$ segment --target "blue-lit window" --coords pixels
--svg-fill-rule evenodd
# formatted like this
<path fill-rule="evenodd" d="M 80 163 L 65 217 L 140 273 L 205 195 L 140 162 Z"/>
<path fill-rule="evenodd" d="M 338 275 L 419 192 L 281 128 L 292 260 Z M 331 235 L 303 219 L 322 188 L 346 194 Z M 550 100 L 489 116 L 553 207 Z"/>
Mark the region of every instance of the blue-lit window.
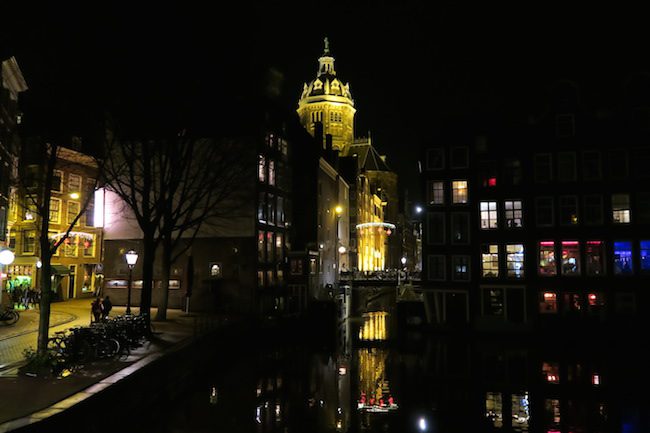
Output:
<path fill-rule="evenodd" d="M 614 242 L 614 274 L 619 275 L 628 275 L 633 273 L 632 252 L 632 246 L 631 242 L 622 241 L 620 242 Z"/>
<path fill-rule="evenodd" d="M 650 240 L 640 240 L 640 266 L 642 272 L 650 272 Z"/>

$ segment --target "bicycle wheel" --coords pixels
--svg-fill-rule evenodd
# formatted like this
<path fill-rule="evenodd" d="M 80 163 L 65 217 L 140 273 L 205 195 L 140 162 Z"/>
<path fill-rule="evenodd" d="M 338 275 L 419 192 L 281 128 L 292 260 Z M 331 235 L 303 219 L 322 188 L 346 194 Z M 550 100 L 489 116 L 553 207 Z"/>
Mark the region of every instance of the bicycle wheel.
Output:
<path fill-rule="evenodd" d="M 12 325 L 16 323 L 19 319 L 19 317 L 20 317 L 18 312 L 12 310 L 8 312 L 9 320 L 6 321 L 7 326 L 8 325 Z"/>

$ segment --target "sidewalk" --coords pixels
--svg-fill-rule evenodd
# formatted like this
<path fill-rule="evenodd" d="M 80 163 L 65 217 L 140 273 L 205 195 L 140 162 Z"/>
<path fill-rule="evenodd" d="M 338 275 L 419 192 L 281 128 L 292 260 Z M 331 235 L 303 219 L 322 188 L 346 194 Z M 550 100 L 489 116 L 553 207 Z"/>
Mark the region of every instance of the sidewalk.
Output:
<path fill-rule="evenodd" d="M 17 376 L 17 365 L 6 371 L 0 378 L 0 394 L 4 396 L 0 408 L 0 433 L 7 432 L 58 413 L 107 387 L 147 364 L 164 355 L 167 350 L 191 340 L 194 336 L 215 328 L 228 319 L 198 314 L 187 316 L 180 310 L 169 310 L 167 322 L 153 322 L 154 340 L 133 351 L 126 360 L 116 361 L 97 361 L 84 366 L 81 370 L 65 378 L 53 378 L 49 379 Z M 81 302 L 73 301 L 57 310 L 76 311 L 81 307 L 88 311 L 89 303 L 88 299 Z M 89 318 L 81 319 L 77 318 L 64 326 L 60 325 L 50 328 L 51 332 L 56 328 L 67 328 L 81 320 L 88 324 Z M 36 340 L 32 333 L 21 336 L 7 338 L 0 343 L 15 341 L 28 336 Z M 111 315 L 123 314 L 124 307 L 115 307 Z M 155 316 L 155 309 L 152 309 L 152 316 Z M 1 333 L 0 338 L 6 338 Z M 18 345 L 25 344 L 21 341 Z"/>

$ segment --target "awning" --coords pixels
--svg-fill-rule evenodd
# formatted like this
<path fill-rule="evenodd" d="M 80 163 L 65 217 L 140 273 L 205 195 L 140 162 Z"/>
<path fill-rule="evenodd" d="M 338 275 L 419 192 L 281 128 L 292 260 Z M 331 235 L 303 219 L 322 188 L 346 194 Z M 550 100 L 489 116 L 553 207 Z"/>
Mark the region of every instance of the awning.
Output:
<path fill-rule="evenodd" d="M 14 260 L 11 264 L 12 265 L 36 265 L 36 264 L 39 260 L 39 258 L 34 256 L 16 256 Z"/>
<path fill-rule="evenodd" d="M 70 270 L 67 266 L 59 265 L 51 265 L 51 270 L 53 275 L 65 275 L 70 274 Z"/>

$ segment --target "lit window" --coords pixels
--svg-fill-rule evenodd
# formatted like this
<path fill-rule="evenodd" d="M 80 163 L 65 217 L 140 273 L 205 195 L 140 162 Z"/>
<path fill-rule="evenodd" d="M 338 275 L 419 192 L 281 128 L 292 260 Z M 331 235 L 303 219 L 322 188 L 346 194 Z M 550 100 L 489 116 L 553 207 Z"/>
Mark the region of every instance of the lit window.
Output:
<path fill-rule="evenodd" d="M 544 361 L 542 368 L 543 373 L 546 378 L 546 382 L 554 384 L 559 384 L 560 382 L 559 364 L 556 362 L 549 363 Z"/>
<path fill-rule="evenodd" d="M 562 196 L 559 198 L 560 208 L 560 224 L 565 225 L 574 225 L 578 224 L 578 215 L 577 196 Z"/>
<path fill-rule="evenodd" d="M 483 292 L 484 295 L 483 300 L 483 312 L 484 316 L 491 316 L 502 317 L 505 315 L 504 300 L 504 290 L 499 288 L 486 288 Z"/>
<path fill-rule="evenodd" d="M 268 177 L 269 185 L 275 185 L 275 178 L 276 180 L 275 171 L 275 161 L 269 159 L 268 164 Z"/>
<path fill-rule="evenodd" d="M 430 205 L 444 205 L 444 182 L 440 181 L 428 181 L 428 195 L 427 200 Z"/>
<path fill-rule="evenodd" d="M 470 281 L 470 256 L 452 256 L 452 267 L 453 271 L 452 278 L 455 281 Z"/>
<path fill-rule="evenodd" d="M 50 205 L 49 222 L 57 224 L 60 222 L 60 216 L 61 200 L 57 198 L 51 198 L 50 201 Z"/>
<path fill-rule="evenodd" d="M 276 234 L 275 244 L 276 252 L 275 251 L 277 261 L 282 261 L 283 259 L 283 236 L 280 232 Z"/>
<path fill-rule="evenodd" d="M 258 221 L 262 222 L 266 222 L 267 218 L 267 214 L 266 213 L 267 209 L 266 200 L 266 195 L 264 192 L 260 192 L 258 196 Z"/>
<path fill-rule="evenodd" d="M 521 228 L 523 225 L 522 201 L 504 201 L 504 211 L 505 215 L 506 227 L 511 228 Z"/>
<path fill-rule="evenodd" d="M 272 262 L 275 260 L 274 257 L 274 236 L 272 232 L 267 232 L 266 235 L 266 256 L 267 262 Z"/>
<path fill-rule="evenodd" d="M 262 155 L 258 155 L 258 180 L 263 183 L 266 181 L 266 158 Z"/>
<path fill-rule="evenodd" d="M 68 179 L 68 192 L 71 193 L 81 193 L 82 178 L 81 176 L 74 174 L 69 174 Z"/>
<path fill-rule="evenodd" d="M 67 223 L 70 224 L 76 219 L 80 212 L 80 203 L 75 201 L 67 201 Z"/>
<path fill-rule="evenodd" d="M 564 241 L 561 243 L 562 251 L 562 275 L 580 275 L 580 260 L 579 241 Z"/>
<path fill-rule="evenodd" d="M 625 241 L 621 241 L 617 242 L 614 242 L 614 274 L 619 275 L 629 275 L 633 273 L 632 254 L 632 247 L 631 242 Z"/>
<path fill-rule="evenodd" d="M 557 313 L 558 309 L 557 302 L 557 294 L 554 292 L 545 291 L 545 292 L 540 293 L 540 313 L 547 314 L 553 314 Z"/>
<path fill-rule="evenodd" d="M 483 245 L 482 250 L 482 276 L 488 278 L 499 277 L 499 258 L 498 245 L 493 244 L 491 245 Z"/>
<path fill-rule="evenodd" d="M 457 181 L 452 181 L 452 204 L 468 204 L 468 182 L 463 180 Z"/>
<path fill-rule="evenodd" d="M 586 241 L 585 256 L 586 262 L 585 264 L 587 276 L 595 276 L 604 275 L 604 246 L 602 241 Z"/>
<path fill-rule="evenodd" d="M 589 314 L 594 315 L 598 314 L 602 311 L 605 304 L 604 297 L 602 293 L 593 292 L 587 294 L 587 310 Z"/>
<path fill-rule="evenodd" d="M 630 205 L 629 194 L 612 194 L 612 214 L 613 222 L 622 224 L 626 223 L 630 223 Z"/>
<path fill-rule="evenodd" d="M 497 202 L 493 202 L 481 201 L 480 204 L 480 209 L 481 229 L 497 229 Z"/>
<path fill-rule="evenodd" d="M 507 272 L 507 276 L 513 278 L 524 278 L 524 246 L 521 244 L 511 244 L 506 246 L 506 256 Z"/>
<path fill-rule="evenodd" d="M 541 241 L 539 244 L 539 264 L 538 271 L 541 276 L 553 276 L 557 275 L 557 264 L 555 258 L 555 250 L 554 241 Z"/>
<path fill-rule="evenodd" d="M 640 268 L 642 272 L 650 272 L 650 240 L 640 240 Z"/>
<path fill-rule="evenodd" d="M 91 235 L 90 237 L 79 239 L 79 242 L 81 242 L 82 250 L 82 256 L 85 257 L 94 257 L 95 235 Z"/>

